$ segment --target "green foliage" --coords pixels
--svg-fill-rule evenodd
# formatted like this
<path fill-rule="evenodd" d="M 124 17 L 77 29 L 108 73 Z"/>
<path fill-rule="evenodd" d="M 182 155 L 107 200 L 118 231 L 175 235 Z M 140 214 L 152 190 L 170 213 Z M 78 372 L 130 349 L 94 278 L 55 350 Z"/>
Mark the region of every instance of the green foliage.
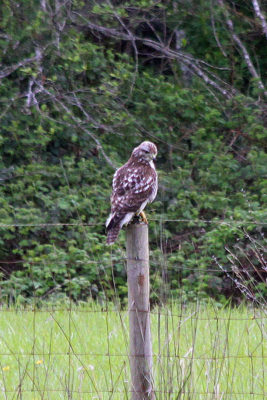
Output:
<path fill-rule="evenodd" d="M 228 53 L 225 58 L 215 39 L 210 21 L 210 5 L 202 1 L 193 9 L 190 3 L 174 8 L 163 2 L 143 1 L 113 4 L 100 2 L 85 9 L 83 2 L 75 1 L 70 9 L 67 5 L 56 12 L 53 3 L 50 9 L 42 9 L 39 1 L 27 0 L 17 4 L 5 1 L 2 7 L 2 27 L 6 40 L 0 39 L 4 75 L 0 89 L 1 102 L 0 163 L 0 223 L 1 299 L 29 301 L 33 295 L 39 299 L 70 297 L 75 300 L 91 297 L 112 299 L 115 293 L 124 299 L 127 293 L 125 268 L 124 233 L 120 234 L 118 243 L 111 249 L 106 246 L 104 222 L 109 212 L 109 200 L 113 170 L 102 153 L 106 155 L 118 166 L 127 160 L 133 147 L 146 138 L 156 142 L 159 150 L 158 163 L 160 189 L 156 202 L 149 208 L 152 272 L 153 301 L 157 301 L 164 290 L 171 296 L 194 299 L 211 295 L 221 302 L 234 293 L 231 282 L 214 261 L 214 257 L 230 272 L 232 267 L 226 248 L 236 249 L 237 242 L 243 251 L 240 269 L 252 264 L 261 269 L 256 253 L 248 250 L 248 241 L 253 239 L 260 249 L 263 243 L 264 202 L 266 198 L 266 154 L 263 150 L 266 136 L 265 117 L 256 81 L 249 80 L 248 73 L 231 41 L 230 33 L 220 26 L 221 10 L 213 8 L 219 42 Z M 194 76 L 185 78 L 180 64 L 171 59 L 160 62 L 155 53 L 147 56 L 148 49 L 136 41 L 137 50 L 118 38 L 103 36 L 88 27 L 88 21 L 114 29 L 121 28 L 121 20 L 139 37 L 163 37 L 164 31 L 171 47 L 177 23 L 186 33 L 181 46 L 193 56 L 218 66 L 220 79 L 228 80 L 230 73 L 235 77 L 236 96 L 227 98 L 210 89 Z M 252 54 L 261 53 L 262 38 L 258 36 L 254 43 L 246 42 Z M 251 26 L 233 15 L 238 34 L 243 30 L 250 33 Z M 254 274 L 257 295 L 266 292 Z M 154 31 L 143 25 L 144 18 L 154 22 Z M 265 57 L 257 61 L 263 71 L 267 62 Z"/>

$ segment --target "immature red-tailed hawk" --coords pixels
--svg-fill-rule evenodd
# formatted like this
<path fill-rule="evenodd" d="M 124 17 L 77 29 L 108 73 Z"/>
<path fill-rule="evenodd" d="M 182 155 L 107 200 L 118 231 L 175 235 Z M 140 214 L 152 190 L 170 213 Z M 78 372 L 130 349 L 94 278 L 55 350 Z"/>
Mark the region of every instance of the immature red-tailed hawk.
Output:
<path fill-rule="evenodd" d="M 132 154 L 128 162 L 116 171 L 113 178 L 111 201 L 111 212 L 109 217 L 106 222 L 107 234 L 107 244 L 113 244 L 116 240 L 121 228 L 131 220 L 135 214 L 141 214 L 147 224 L 146 216 L 142 212 L 146 205 L 154 200 L 156 196 L 158 187 L 157 175 L 153 160 L 157 154 L 157 147 L 151 142 L 145 141 L 133 150 Z"/>

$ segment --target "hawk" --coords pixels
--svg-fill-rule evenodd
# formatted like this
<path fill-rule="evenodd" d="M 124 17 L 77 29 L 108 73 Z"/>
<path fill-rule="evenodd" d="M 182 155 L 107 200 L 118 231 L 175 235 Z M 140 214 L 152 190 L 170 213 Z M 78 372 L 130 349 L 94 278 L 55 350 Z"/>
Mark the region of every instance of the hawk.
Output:
<path fill-rule="evenodd" d="M 106 222 L 107 236 L 107 244 L 113 244 L 116 240 L 120 230 L 125 224 L 129 223 L 135 214 L 141 215 L 146 224 L 147 220 L 143 211 L 146 205 L 154 200 L 157 194 L 158 184 L 157 174 L 153 160 L 157 154 L 157 147 L 151 142 L 145 141 L 133 150 L 130 159 L 121 167 L 115 172 L 112 185 L 111 206 L 111 212 Z"/>

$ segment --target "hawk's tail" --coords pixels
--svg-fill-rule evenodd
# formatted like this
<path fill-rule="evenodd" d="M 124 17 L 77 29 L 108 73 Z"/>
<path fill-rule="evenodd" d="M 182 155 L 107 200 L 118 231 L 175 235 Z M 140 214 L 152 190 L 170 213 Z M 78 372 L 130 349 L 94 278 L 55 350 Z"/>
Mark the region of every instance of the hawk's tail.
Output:
<path fill-rule="evenodd" d="M 134 214 L 134 212 L 128 212 L 127 214 L 123 213 L 111 214 L 106 223 L 107 235 L 107 244 L 113 244 L 116 240 L 118 236 L 119 232 L 123 225 L 128 224 L 129 222 L 132 218 Z"/>
<path fill-rule="evenodd" d="M 120 230 L 120 226 L 119 224 L 113 227 L 109 230 L 108 229 L 107 236 L 107 241 L 106 241 L 108 245 L 109 245 L 113 244 L 116 240 L 118 236 Z"/>

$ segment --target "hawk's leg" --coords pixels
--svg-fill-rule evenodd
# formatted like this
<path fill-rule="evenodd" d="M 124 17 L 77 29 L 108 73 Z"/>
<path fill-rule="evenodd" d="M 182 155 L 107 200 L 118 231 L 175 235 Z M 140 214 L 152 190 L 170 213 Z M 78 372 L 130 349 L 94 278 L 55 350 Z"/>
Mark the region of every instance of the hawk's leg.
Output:
<path fill-rule="evenodd" d="M 124 224 L 127 225 L 132 223 L 134 224 L 138 224 L 143 223 L 148 224 L 148 221 L 144 212 L 142 211 L 140 212 L 135 214 L 131 220 L 128 224 Z"/>
<path fill-rule="evenodd" d="M 148 224 L 148 221 L 144 212 L 145 211 L 141 211 L 139 214 L 139 218 L 140 216 L 143 223 L 144 222 L 146 224 Z"/>

